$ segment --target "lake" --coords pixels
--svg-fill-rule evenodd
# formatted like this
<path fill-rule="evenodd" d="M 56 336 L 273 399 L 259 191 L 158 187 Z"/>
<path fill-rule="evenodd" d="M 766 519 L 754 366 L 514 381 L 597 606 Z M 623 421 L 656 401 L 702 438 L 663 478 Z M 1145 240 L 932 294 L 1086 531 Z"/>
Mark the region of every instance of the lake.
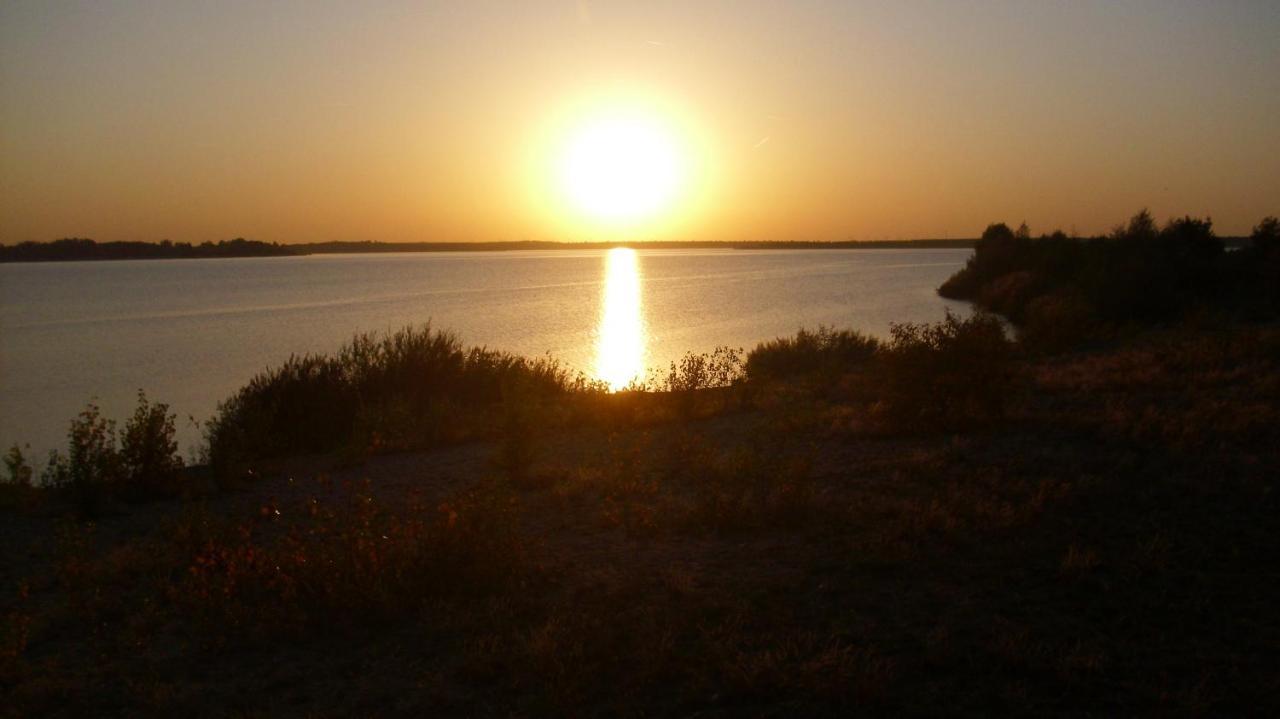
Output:
<path fill-rule="evenodd" d="M 891 322 L 940 320 L 946 308 L 965 313 L 967 305 L 938 298 L 934 289 L 966 262 L 969 249 L 883 250 L 604 250 L 332 255 L 246 259 L 17 263 L 0 265 L 0 448 L 27 442 L 37 457 L 64 445 L 68 422 L 94 398 L 107 416 L 123 420 L 131 413 L 139 389 L 178 412 L 181 447 L 189 452 L 201 435 L 188 417 L 202 420 L 254 374 L 295 354 L 333 351 L 356 332 L 383 331 L 423 322 L 458 331 L 464 342 L 529 355 L 550 355 L 591 376 L 620 387 L 647 368 L 661 368 L 689 351 L 708 351 L 719 345 L 749 348 L 757 342 L 822 324 L 886 335 Z"/>

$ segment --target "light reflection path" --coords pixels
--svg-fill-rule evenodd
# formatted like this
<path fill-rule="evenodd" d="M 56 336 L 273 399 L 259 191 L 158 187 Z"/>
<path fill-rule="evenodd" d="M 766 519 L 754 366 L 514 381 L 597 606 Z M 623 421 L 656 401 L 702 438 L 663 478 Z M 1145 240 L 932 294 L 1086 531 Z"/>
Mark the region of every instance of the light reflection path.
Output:
<path fill-rule="evenodd" d="M 602 303 L 597 339 L 595 376 L 615 391 L 623 389 L 635 381 L 641 379 L 645 364 L 646 336 L 642 315 L 640 271 L 636 251 L 626 248 L 614 248 L 607 252 Z"/>

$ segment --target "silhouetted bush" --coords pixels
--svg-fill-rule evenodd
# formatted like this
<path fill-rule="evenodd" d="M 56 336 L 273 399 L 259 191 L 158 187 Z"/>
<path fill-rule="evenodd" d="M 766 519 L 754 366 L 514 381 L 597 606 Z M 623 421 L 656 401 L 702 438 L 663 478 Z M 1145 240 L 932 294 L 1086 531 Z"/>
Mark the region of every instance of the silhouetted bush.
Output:
<path fill-rule="evenodd" d="M 120 478 L 120 458 L 116 446 L 115 422 L 101 416 L 100 407 L 91 403 L 72 421 L 68 434 L 67 456 L 63 456 L 55 450 L 51 452 L 43 476 L 44 485 L 67 491 L 82 516 L 91 516 L 97 512 L 107 486 Z"/>
<path fill-rule="evenodd" d="M 656 389 L 667 393 L 673 401 L 678 415 L 684 419 L 693 416 L 698 408 L 697 398 L 706 390 L 725 388 L 740 384 L 744 378 L 742 350 L 721 346 L 716 348 L 710 353 L 688 353 L 679 360 L 671 363 L 665 375 L 660 375 L 653 384 Z"/>
<path fill-rule="evenodd" d="M 874 338 L 853 330 L 838 330 L 820 325 L 815 332 L 801 328 L 793 337 L 782 337 L 759 344 L 747 354 L 745 366 L 746 377 L 751 380 L 772 379 L 814 374 L 835 375 L 869 361 L 881 344 Z"/>
<path fill-rule="evenodd" d="M 549 359 L 530 359 L 480 348 L 464 349 L 455 334 L 433 330 L 429 326 L 409 327 L 386 335 L 358 334 L 334 356 L 293 357 L 283 365 L 258 375 L 222 405 L 205 429 L 210 465 L 223 474 L 250 460 L 299 453 L 328 451 L 355 445 L 354 449 L 413 448 L 475 436 L 493 436 L 502 429 L 497 410 L 505 401 L 537 402 L 574 391 L 598 390 L 598 386 Z"/>
<path fill-rule="evenodd" d="M 184 463 L 179 455 L 174 426 L 175 415 L 170 413 L 168 405 L 161 403 L 150 404 L 141 390 L 138 394 L 138 404 L 134 415 L 126 425 L 120 439 L 121 488 L 125 494 L 135 497 L 152 497 L 178 494 Z"/>
<path fill-rule="evenodd" d="M 15 444 L 4 454 L 3 461 L 5 470 L 4 475 L 0 477 L 0 507 L 19 507 L 27 504 L 35 490 L 33 483 L 33 469 L 21 448 Z"/>
<path fill-rule="evenodd" d="M 183 461 L 177 453 L 173 415 L 163 403 L 150 404 L 143 392 L 139 392 L 137 410 L 118 435 L 115 421 L 102 417 L 99 406 L 91 403 L 71 422 L 66 455 L 52 451 L 42 477 L 43 485 L 69 493 L 82 514 L 90 515 L 96 512 L 101 501 L 108 496 L 130 499 L 145 499 L 175 495 L 179 492 Z"/>
<path fill-rule="evenodd" d="M 877 412 L 889 425 L 888 429 L 915 428 L 935 429 L 969 425 L 973 422 L 999 418 L 1003 413 L 1011 378 L 1012 343 L 1007 339 L 1002 322 L 992 315 L 979 313 L 962 320 L 949 312 L 940 323 L 908 323 L 891 325 L 891 342 L 877 355 L 876 372 L 882 399 Z"/>
<path fill-rule="evenodd" d="M 6 473 L 3 479 L 4 483 L 11 486 L 26 487 L 32 487 L 33 470 L 19 446 L 15 444 L 6 453 L 3 459 Z"/>
<path fill-rule="evenodd" d="M 660 380 L 657 386 L 661 391 L 674 392 L 687 392 L 696 390 L 729 386 L 743 379 L 743 363 L 741 350 L 722 346 L 716 348 L 710 353 L 688 353 L 679 360 L 671 363 L 667 372 Z"/>

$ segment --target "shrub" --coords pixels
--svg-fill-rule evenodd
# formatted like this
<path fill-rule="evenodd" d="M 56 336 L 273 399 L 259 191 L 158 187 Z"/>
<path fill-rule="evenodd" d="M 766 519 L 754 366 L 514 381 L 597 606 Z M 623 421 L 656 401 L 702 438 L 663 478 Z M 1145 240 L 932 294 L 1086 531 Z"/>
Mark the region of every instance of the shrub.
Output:
<path fill-rule="evenodd" d="M 33 471 L 20 447 L 15 444 L 6 453 L 3 460 L 6 470 L 6 475 L 3 483 L 16 487 L 31 487 Z"/>
<path fill-rule="evenodd" d="M 455 334 L 433 330 L 430 326 L 408 327 L 386 335 L 358 334 L 334 356 L 293 357 L 281 367 L 265 371 L 221 405 L 206 429 L 208 459 L 217 474 L 227 477 L 252 460 L 298 453 L 330 451 L 346 447 L 360 451 L 383 448 L 409 449 L 457 439 L 498 434 L 500 410 L 512 387 L 520 386 L 519 401 L 537 402 L 548 397 L 595 389 L 595 385 L 550 359 L 529 359 L 482 348 L 464 349 Z"/>
<path fill-rule="evenodd" d="M 948 428 L 975 420 L 996 418 L 1002 415 L 1009 386 L 1012 346 L 999 319 L 989 314 L 979 313 L 963 320 L 948 312 L 943 322 L 931 324 L 894 324 L 891 328 L 891 340 L 886 349 L 878 355 L 877 374 L 885 394 L 884 414 L 899 427 Z"/>
<path fill-rule="evenodd" d="M 660 389 L 670 392 L 686 392 L 695 390 L 729 386 L 743 380 L 742 350 L 721 346 L 716 348 L 710 353 L 689 353 L 677 361 L 671 363 L 668 371 L 659 384 Z"/>
<path fill-rule="evenodd" d="M 126 423 L 123 433 L 117 434 L 115 421 L 102 417 L 99 406 L 91 402 L 70 425 L 67 455 L 52 450 L 41 481 L 47 486 L 69 492 L 82 515 L 92 515 L 105 495 L 117 495 L 130 499 L 146 499 L 177 494 L 183 466 L 183 460 L 178 456 L 173 414 L 168 413 L 168 405 L 161 403 L 151 404 L 140 390 L 135 415 Z"/>
<path fill-rule="evenodd" d="M 1019 340 L 1022 345 L 1037 352 L 1054 353 L 1075 348 L 1097 335 L 1099 331 L 1092 307 L 1082 298 L 1075 294 L 1062 293 L 1038 297 L 1027 306 L 1024 320 L 1018 331 Z"/>
<path fill-rule="evenodd" d="M 121 436 L 120 459 L 122 474 L 120 479 L 124 493 L 136 497 L 151 497 L 177 494 L 184 463 L 178 453 L 174 422 L 176 415 L 168 413 L 169 405 L 161 403 L 150 404 L 143 392 L 139 391 L 137 408 Z"/>
<path fill-rule="evenodd" d="M 671 363 L 666 374 L 656 382 L 657 389 L 668 393 L 673 400 L 679 416 L 687 418 L 696 413 L 698 393 L 704 390 L 729 387 L 741 383 L 744 377 L 742 350 L 721 346 L 708 353 L 688 353 L 678 361 Z"/>
<path fill-rule="evenodd" d="M 55 450 L 51 451 L 42 479 L 44 485 L 69 493 L 81 517 L 90 517 L 96 513 L 106 486 L 118 480 L 120 476 L 120 458 L 116 446 L 115 423 L 101 416 L 100 408 L 91 402 L 71 423 L 68 433 L 67 455 L 63 456 Z"/>
<path fill-rule="evenodd" d="M 815 332 L 802 328 L 792 337 L 781 337 L 758 345 L 746 356 L 745 373 L 748 380 L 773 379 L 802 375 L 834 375 L 869 361 L 881 344 L 875 339 L 854 330 L 837 330 L 820 325 Z"/>
<path fill-rule="evenodd" d="M 0 478 L 0 506 L 7 507 L 20 507 L 26 505 L 33 497 L 33 471 L 21 448 L 15 443 L 4 456 L 5 475 Z"/>

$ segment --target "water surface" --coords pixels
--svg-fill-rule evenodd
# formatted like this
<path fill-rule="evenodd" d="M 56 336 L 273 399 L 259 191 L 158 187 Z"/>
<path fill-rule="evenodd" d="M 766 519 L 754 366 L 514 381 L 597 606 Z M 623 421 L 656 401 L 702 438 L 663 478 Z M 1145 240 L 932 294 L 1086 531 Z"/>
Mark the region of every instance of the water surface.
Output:
<path fill-rule="evenodd" d="M 423 321 L 459 332 L 465 342 L 530 355 L 551 354 L 575 368 L 617 386 L 645 368 L 662 367 L 687 351 L 707 351 L 718 345 L 750 348 L 756 342 L 821 324 L 855 328 L 883 336 L 893 321 L 938 321 L 947 307 L 963 312 L 965 305 L 940 299 L 934 289 L 965 262 L 970 250 L 956 249 L 886 250 L 718 250 L 558 251 L 336 255 L 268 258 L 0 264 L 0 447 L 23 441 L 39 454 L 63 444 L 68 421 L 94 397 L 108 416 L 123 418 L 131 412 L 139 388 L 179 413 L 182 447 L 190 447 L 200 435 L 186 418 L 206 419 L 224 399 L 256 373 L 295 354 L 333 351 L 354 333 L 394 329 Z"/>

